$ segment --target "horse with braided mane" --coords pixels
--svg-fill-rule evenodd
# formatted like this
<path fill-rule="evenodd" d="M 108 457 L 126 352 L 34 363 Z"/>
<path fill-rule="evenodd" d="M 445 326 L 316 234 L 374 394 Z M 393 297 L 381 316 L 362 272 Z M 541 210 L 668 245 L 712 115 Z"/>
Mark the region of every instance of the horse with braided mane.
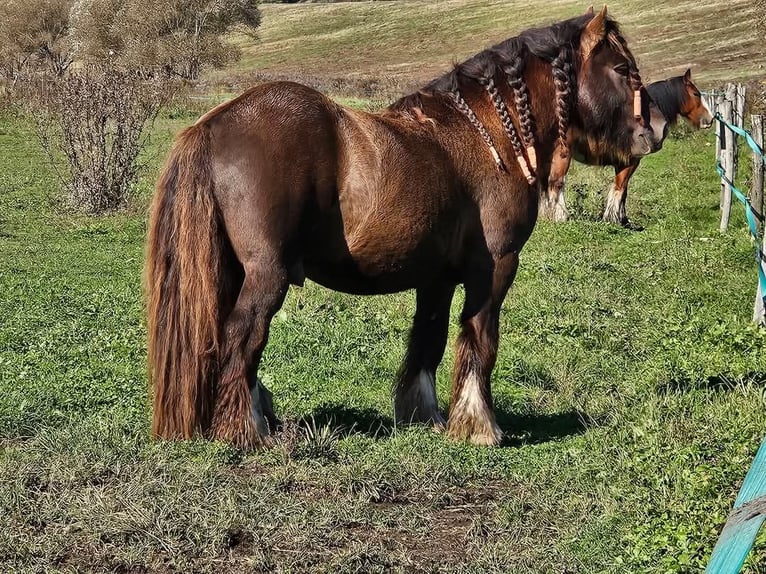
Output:
<path fill-rule="evenodd" d="M 150 217 L 146 264 L 150 378 L 153 391 L 153 435 L 181 440 L 199 436 L 225 440 L 245 449 L 266 445 L 277 421 L 270 394 L 256 375 L 272 317 L 281 306 L 290 284 L 302 285 L 306 277 L 332 289 L 359 294 L 378 294 L 416 289 L 416 309 L 407 352 L 394 389 L 395 416 L 398 422 L 427 424 L 475 444 L 497 444 L 503 437 L 494 417 L 490 378 L 497 354 L 500 307 L 518 268 L 520 252 L 536 223 L 540 185 L 546 186 L 554 156 L 570 131 L 623 148 L 625 154 L 637 157 L 653 151 L 657 140 L 646 105 L 626 77 L 615 75 L 614 69 L 635 64 L 617 25 L 604 10 L 525 32 L 483 52 L 378 114 L 347 109 L 307 86 L 286 82 L 263 84 L 205 114 L 178 136 L 156 188 Z M 450 304 L 457 284 L 465 286 L 448 421 L 439 413 L 434 376 L 447 340 Z"/>

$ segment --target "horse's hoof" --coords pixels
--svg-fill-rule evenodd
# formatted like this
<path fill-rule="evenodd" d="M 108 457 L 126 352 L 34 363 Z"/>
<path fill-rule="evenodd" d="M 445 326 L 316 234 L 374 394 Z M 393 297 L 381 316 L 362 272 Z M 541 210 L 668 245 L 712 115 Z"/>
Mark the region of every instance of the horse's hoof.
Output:
<path fill-rule="evenodd" d="M 272 446 L 273 442 L 270 436 L 259 431 L 253 420 L 249 418 L 241 424 L 214 424 L 213 430 L 211 434 L 211 438 L 227 443 L 239 449 L 246 451 L 251 451 Z"/>
<path fill-rule="evenodd" d="M 447 429 L 447 434 L 451 440 L 464 441 L 477 446 L 495 446 L 501 444 L 503 437 L 503 432 L 496 423 L 480 423 L 476 422 L 472 423 L 454 424 L 451 421 Z"/>
<path fill-rule="evenodd" d="M 568 211 L 561 211 L 557 210 L 554 215 L 553 214 L 552 220 L 556 222 L 564 222 L 568 221 L 569 217 L 569 215 Z"/>
<path fill-rule="evenodd" d="M 434 432 L 443 433 L 447 427 L 447 421 L 440 413 L 435 412 L 426 417 L 422 416 L 415 416 L 414 414 L 410 417 L 406 417 L 399 415 L 396 416 L 396 420 L 398 425 L 406 426 L 419 425 L 431 427 Z"/>

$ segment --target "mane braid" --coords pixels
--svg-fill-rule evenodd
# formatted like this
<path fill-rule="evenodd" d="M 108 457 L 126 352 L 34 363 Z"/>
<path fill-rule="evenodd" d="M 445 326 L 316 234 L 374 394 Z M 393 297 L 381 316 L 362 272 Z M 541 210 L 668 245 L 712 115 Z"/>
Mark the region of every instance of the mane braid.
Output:
<path fill-rule="evenodd" d="M 523 72 L 525 61 L 518 55 L 504 67 L 507 82 L 514 94 L 514 101 L 519 121 L 521 134 L 525 147 L 526 147 L 532 169 L 536 171 L 536 155 L 534 152 L 534 123 L 531 111 L 529 97 L 529 92 L 526 84 L 523 79 Z"/>
<path fill-rule="evenodd" d="M 558 55 L 551 63 L 555 89 L 556 103 L 556 114 L 558 123 L 559 151 L 560 155 L 564 158 L 569 157 L 570 153 L 567 137 L 569 127 L 570 111 L 573 92 L 572 67 L 572 57 L 571 50 L 565 46 L 561 46 Z"/>
<path fill-rule="evenodd" d="M 471 108 L 467 104 L 458 90 L 454 90 L 449 93 L 459 111 L 462 112 L 473 126 L 480 134 L 489 148 L 498 169 L 502 171 L 506 169 L 497 151 L 491 136 L 485 127 L 477 117 Z"/>
<path fill-rule="evenodd" d="M 491 78 L 479 80 L 488 93 L 499 116 L 503 126 L 510 140 L 518 163 L 525 177 L 530 184 L 534 184 L 535 180 L 534 171 L 528 160 L 523 157 L 522 145 L 508 109 L 495 84 L 494 79 L 490 77 Z"/>
<path fill-rule="evenodd" d="M 516 154 L 522 147 L 526 147 L 526 155 L 533 172 L 536 167 L 534 140 L 535 127 L 531 109 L 529 91 L 523 77 L 525 62 L 531 55 L 551 64 L 555 94 L 555 110 L 557 121 L 559 153 L 568 158 L 570 152 L 567 140 L 571 112 L 576 98 L 575 65 L 574 55 L 584 28 L 594 16 L 583 15 L 540 28 L 529 29 L 477 54 L 430 82 L 416 94 L 423 95 L 445 94 L 451 98 L 458 109 L 481 134 L 494 156 L 497 152 L 489 134 L 459 93 L 460 79 L 480 82 L 489 93 Z M 607 34 L 616 49 L 625 56 L 629 63 L 631 83 L 637 91 L 642 86 L 635 61 L 619 31 L 619 27 L 615 21 L 607 19 Z M 510 117 L 506 104 L 499 95 L 495 96 L 488 88 L 486 79 L 495 78 L 498 71 L 503 71 L 514 96 L 514 103 L 518 118 L 518 132 Z M 402 98 L 387 108 L 390 112 L 407 113 L 421 99 L 414 94 Z M 502 161 L 497 158 L 498 167 L 502 166 Z"/>

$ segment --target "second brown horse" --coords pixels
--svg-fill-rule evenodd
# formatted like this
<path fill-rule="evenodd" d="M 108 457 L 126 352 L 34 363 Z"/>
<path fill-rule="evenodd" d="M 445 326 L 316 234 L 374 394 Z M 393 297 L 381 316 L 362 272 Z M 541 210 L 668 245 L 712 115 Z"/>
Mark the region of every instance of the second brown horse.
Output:
<path fill-rule="evenodd" d="M 697 87 L 691 79 L 691 70 L 687 69 L 684 75 L 670 78 L 648 84 L 646 90 L 651 100 L 651 107 L 660 111 L 668 127 L 675 124 L 679 116 L 684 118 L 690 125 L 698 129 L 709 127 L 712 123 L 713 118 Z M 607 201 L 603 216 L 604 221 L 628 226 L 629 222 L 627 214 L 627 192 L 630 179 L 640 164 L 640 157 L 621 157 L 612 153 L 614 149 L 593 149 L 580 137 L 573 132 L 570 136 L 570 144 L 575 159 L 589 165 L 612 165 L 615 169 L 615 179 L 607 195 Z M 569 219 L 564 197 L 565 176 L 569 168 L 569 158 L 559 158 L 554 163 L 548 182 L 547 194 L 541 196 L 540 212 L 544 217 L 557 221 L 564 221 Z M 662 133 L 660 144 L 664 139 L 668 131 L 659 132 L 659 125 L 654 133 Z"/>
<path fill-rule="evenodd" d="M 272 318 L 282 304 L 290 284 L 301 285 L 306 277 L 335 290 L 361 294 L 389 293 L 407 289 L 417 290 L 417 307 L 406 356 L 395 389 L 395 419 L 446 428 L 449 436 L 479 444 L 497 444 L 503 435 L 494 418 L 490 379 L 498 348 L 500 307 L 517 271 L 520 252 L 536 225 L 539 184 L 546 185 L 555 149 L 565 146 L 568 130 L 622 149 L 624 154 L 642 156 L 658 146 L 647 115 L 636 116 L 636 63 L 605 8 L 599 15 L 590 14 L 526 32 L 481 53 L 378 115 L 344 108 L 309 87 L 283 82 L 262 85 L 211 111 L 179 135 L 158 184 L 151 211 L 146 264 L 150 369 L 154 403 L 153 434 L 163 438 L 212 437 L 249 449 L 266 443 L 276 421 L 270 395 L 256 375 Z M 438 410 L 434 374 L 446 347 L 450 302 L 458 283 L 466 286 L 447 423 Z"/>

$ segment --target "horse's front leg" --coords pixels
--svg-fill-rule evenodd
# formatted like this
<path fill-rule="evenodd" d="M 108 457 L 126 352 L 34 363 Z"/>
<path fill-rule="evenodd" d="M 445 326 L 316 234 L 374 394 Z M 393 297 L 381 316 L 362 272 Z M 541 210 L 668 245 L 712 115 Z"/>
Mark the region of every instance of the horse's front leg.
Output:
<path fill-rule="evenodd" d="M 631 177 L 639 165 L 640 159 L 636 158 L 627 166 L 620 165 L 615 167 L 615 179 L 608 194 L 607 202 L 603 217 L 604 222 L 617 223 L 624 226 L 629 224 L 626 208 L 627 192 L 629 181 Z"/>
<path fill-rule="evenodd" d="M 565 201 L 564 190 L 566 177 L 571 161 L 571 155 L 564 156 L 556 151 L 554 153 L 549 176 L 547 189 L 543 191 L 540 196 L 538 212 L 542 218 L 554 221 L 567 221 L 569 217 L 569 213 Z"/>
<path fill-rule="evenodd" d="M 477 445 L 495 445 L 501 442 L 503 434 L 495 421 L 490 383 L 490 377 L 496 361 L 499 335 L 499 316 L 502 302 L 514 278 L 518 265 L 518 253 L 510 253 L 496 260 L 494 270 L 477 276 L 466 282 L 465 302 L 461 317 L 462 328 L 456 344 L 456 354 L 448 428 L 450 438 L 466 440 Z"/>
<path fill-rule="evenodd" d="M 406 357 L 400 370 L 394 393 L 396 423 L 406 424 L 417 423 L 431 425 L 438 430 L 443 430 L 447 423 L 439 412 L 435 388 L 435 378 L 436 370 L 442 358 L 447 341 L 450 307 L 455 288 L 453 283 L 439 282 L 431 286 L 419 288 L 417 292 L 416 312 L 410 335 Z"/>

